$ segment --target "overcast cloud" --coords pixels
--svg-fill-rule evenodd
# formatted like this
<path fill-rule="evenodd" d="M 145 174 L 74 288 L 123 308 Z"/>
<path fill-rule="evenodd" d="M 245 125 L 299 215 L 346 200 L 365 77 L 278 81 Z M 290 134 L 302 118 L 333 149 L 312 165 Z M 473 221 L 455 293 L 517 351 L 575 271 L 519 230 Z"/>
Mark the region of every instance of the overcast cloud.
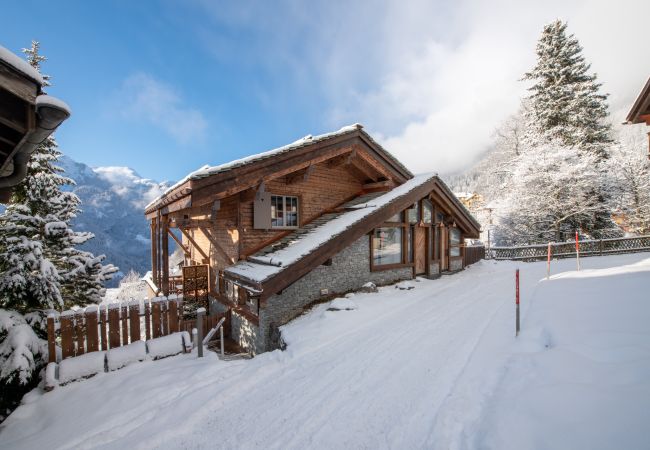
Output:
<path fill-rule="evenodd" d="M 575 34 L 584 48 L 584 54 L 610 96 L 611 110 L 616 120 L 622 119 L 650 73 L 650 61 L 644 32 L 650 12 L 650 2 L 646 0 L 615 1 L 609 0 L 545 1 L 466 0 L 454 2 L 410 1 L 331 2 L 305 9 L 302 2 L 286 1 L 280 6 L 237 2 L 237 9 L 200 2 L 217 22 L 252 33 L 245 47 L 209 43 L 216 57 L 229 58 L 228 51 L 246 60 L 246 50 L 267 55 L 259 64 L 266 70 L 292 78 L 292 82 L 307 95 L 316 91 L 327 100 L 323 116 L 329 129 L 359 121 L 414 172 L 433 170 L 443 173 L 460 170 L 472 164 L 491 144 L 493 131 L 504 118 L 515 112 L 527 86 L 518 80 L 535 62 L 534 48 L 543 25 L 557 18 L 569 21 L 569 31 Z"/>

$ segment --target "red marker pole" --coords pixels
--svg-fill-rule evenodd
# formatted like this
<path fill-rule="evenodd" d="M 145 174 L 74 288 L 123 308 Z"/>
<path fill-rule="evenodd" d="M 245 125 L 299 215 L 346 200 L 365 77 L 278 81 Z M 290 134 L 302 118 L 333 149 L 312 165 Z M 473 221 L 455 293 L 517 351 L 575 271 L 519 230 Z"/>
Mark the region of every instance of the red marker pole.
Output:
<path fill-rule="evenodd" d="M 576 231 L 575 236 L 576 257 L 577 259 L 577 269 L 579 272 L 580 268 L 579 249 L 579 236 L 578 231 Z"/>
<path fill-rule="evenodd" d="M 547 281 L 550 277 L 550 273 L 551 255 L 551 242 L 548 243 L 547 258 Z"/>
<path fill-rule="evenodd" d="M 518 336 L 520 329 L 520 295 L 519 284 L 520 286 L 519 279 L 520 281 L 519 274 L 519 269 L 517 269 L 516 272 L 516 336 Z"/>

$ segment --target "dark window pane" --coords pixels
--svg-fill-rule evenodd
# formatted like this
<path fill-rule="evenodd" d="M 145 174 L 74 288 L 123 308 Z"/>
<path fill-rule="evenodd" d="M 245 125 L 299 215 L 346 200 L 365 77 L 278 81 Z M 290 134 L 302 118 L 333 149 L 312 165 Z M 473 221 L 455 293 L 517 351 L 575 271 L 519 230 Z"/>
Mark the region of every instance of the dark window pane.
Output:
<path fill-rule="evenodd" d="M 408 262 L 412 263 L 413 261 L 413 239 L 414 231 L 412 226 L 411 226 L 407 228 L 407 254 Z"/>
<path fill-rule="evenodd" d="M 407 210 L 408 214 L 408 222 L 411 223 L 417 223 L 419 220 L 419 202 L 416 202 L 411 208 Z"/>

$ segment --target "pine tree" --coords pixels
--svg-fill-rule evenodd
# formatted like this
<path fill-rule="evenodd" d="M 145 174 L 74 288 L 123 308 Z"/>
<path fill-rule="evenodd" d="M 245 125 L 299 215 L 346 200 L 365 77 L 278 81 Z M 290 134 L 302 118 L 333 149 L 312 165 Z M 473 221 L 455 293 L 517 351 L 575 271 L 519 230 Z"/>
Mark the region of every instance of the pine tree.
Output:
<path fill-rule="evenodd" d="M 597 82 L 597 74 L 589 74 L 590 64 L 586 63 L 582 53 L 582 48 L 574 35 L 567 35 L 567 23 L 557 20 L 545 26 L 536 48 L 537 58 L 536 66 L 529 72 L 524 75 L 523 79 L 535 82 L 529 89 L 532 93 L 528 99 L 531 107 L 528 116 L 530 127 L 549 141 L 556 140 L 567 146 L 575 146 L 579 149 L 593 153 L 600 160 L 608 158 L 608 148 L 612 142 L 610 125 L 604 120 L 608 117 L 607 94 L 600 94 L 601 84 Z"/>
<path fill-rule="evenodd" d="M 51 136 L 38 146 L 29 159 L 27 177 L 15 189 L 12 198 L 12 203 L 25 205 L 32 215 L 43 221 L 40 238 L 43 255 L 54 264 L 58 272 L 58 284 L 66 300 L 66 306 L 78 305 L 82 306 L 102 299 L 96 295 L 104 291 L 104 282 L 118 270 L 111 265 L 105 267 L 100 264 L 104 257 L 97 257 L 77 248 L 95 236 L 91 233 L 74 231 L 71 226 L 72 221 L 80 211 L 80 200 L 77 195 L 65 188 L 75 185 L 73 180 L 63 175 L 63 170 L 56 165 L 62 154 L 59 150 L 55 139 Z M 40 72 L 40 64 L 47 59 L 39 53 L 39 43 L 33 40 L 31 48 L 23 50 L 29 63 Z"/>
<path fill-rule="evenodd" d="M 61 307 L 62 301 L 58 283 L 60 279 L 58 272 L 52 263 L 45 257 L 41 240 L 42 230 L 45 225 L 40 217 L 32 215 L 30 209 L 20 204 L 10 204 L 0 218 L 0 307 L 14 309 L 24 312 L 34 309 L 49 309 Z"/>

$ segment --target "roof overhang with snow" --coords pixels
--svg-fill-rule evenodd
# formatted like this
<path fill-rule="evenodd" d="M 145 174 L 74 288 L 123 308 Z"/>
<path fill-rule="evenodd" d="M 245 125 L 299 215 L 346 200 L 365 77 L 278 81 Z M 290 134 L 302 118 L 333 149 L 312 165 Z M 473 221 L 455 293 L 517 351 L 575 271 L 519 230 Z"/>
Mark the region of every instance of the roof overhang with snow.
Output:
<path fill-rule="evenodd" d="M 646 83 L 627 116 L 626 122 L 632 124 L 645 123 L 650 126 L 650 79 L 649 77 Z"/>
<path fill-rule="evenodd" d="M 0 203 L 6 203 L 9 199 L 13 187 L 25 178 L 27 171 L 27 165 L 30 155 L 39 144 L 54 132 L 59 125 L 70 116 L 70 109 L 65 103 L 42 92 L 43 79 L 39 72 L 15 54 L 0 46 Z"/>
<path fill-rule="evenodd" d="M 436 174 L 422 174 L 414 177 L 403 184 L 379 196 L 363 205 L 359 206 L 316 228 L 294 242 L 288 247 L 263 257 L 251 257 L 224 270 L 224 276 L 239 285 L 259 294 L 262 301 L 285 288 L 347 247 L 394 215 L 407 208 L 420 199 L 430 196 L 450 214 L 454 217 L 455 222 L 468 238 L 479 238 L 480 225 Z"/>
<path fill-rule="evenodd" d="M 289 145 L 216 166 L 205 166 L 188 175 L 169 189 L 162 195 L 145 207 L 145 215 L 152 217 L 158 214 L 166 214 L 190 207 L 205 205 L 251 188 L 256 188 L 266 181 L 305 169 L 309 166 L 351 153 L 354 146 L 364 149 L 364 154 L 369 155 L 370 163 L 378 167 L 399 185 L 414 176 L 412 173 L 370 136 L 359 124 L 344 127 L 337 131 L 317 136 L 307 136 Z"/>

